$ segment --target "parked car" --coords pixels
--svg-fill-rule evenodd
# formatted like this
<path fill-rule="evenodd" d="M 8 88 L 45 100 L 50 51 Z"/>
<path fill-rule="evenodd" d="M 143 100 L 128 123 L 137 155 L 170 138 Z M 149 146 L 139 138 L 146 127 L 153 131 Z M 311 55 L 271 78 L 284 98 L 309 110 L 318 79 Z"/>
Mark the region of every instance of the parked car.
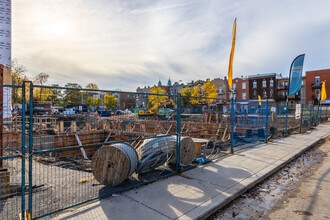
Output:
<path fill-rule="evenodd" d="M 120 110 L 117 110 L 116 113 L 116 115 L 120 115 L 124 114 L 124 111 Z"/>
<path fill-rule="evenodd" d="M 131 111 L 127 109 L 122 112 L 125 114 L 132 114 L 132 111 Z"/>
<path fill-rule="evenodd" d="M 199 109 L 195 109 L 191 111 L 191 114 L 200 114 L 203 112 Z"/>
<path fill-rule="evenodd" d="M 102 111 L 98 110 L 97 113 L 99 116 L 103 117 L 107 117 L 111 116 L 111 112 L 109 111 Z"/>

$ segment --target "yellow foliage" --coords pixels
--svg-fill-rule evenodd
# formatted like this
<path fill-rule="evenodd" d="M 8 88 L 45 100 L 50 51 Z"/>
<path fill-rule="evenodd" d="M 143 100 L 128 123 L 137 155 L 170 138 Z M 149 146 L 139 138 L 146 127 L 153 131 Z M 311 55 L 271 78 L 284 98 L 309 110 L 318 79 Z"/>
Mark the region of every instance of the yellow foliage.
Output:
<path fill-rule="evenodd" d="M 207 103 L 210 103 L 214 102 L 217 95 L 217 89 L 215 85 L 209 80 L 206 80 L 208 81 L 204 83 L 202 87 L 203 93 L 203 101 Z"/>
<path fill-rule="evenodd" d="M 43 104 L 47 102 L 47 101 L 51 101 L 52 95 L 53 95 L 52 90 L 53 89 L 47 88 L 38 88 L 34 87 L 33 90 L 33 101 L 36 102 Z"/>
<path fill-rule="evenodd" d="M 112 109 L 113 108 L 117 105 L 118 101 L 115 97 L 114 95 L 106 94 L 104 97 L 104 104 L 108 109 Z"/>
<path fill-rule="evenodd" d="M 200 86 L 198 85 L 194 86 L 191 90 L 191 104 L 198 104 L 200 102 L 201 90 Z"/>
<path fill-rule="evenodd" d="M 160 104 L 167 101 L 168 100 L 168 96 L 152 95 L 151 94 L 148 98 L 149 107 L 153 106 L 157 104 Z M 165 90 L 160 87 L 157 87 L 155 86 L 151 88 L 150 93 L 155 94 L 167 94 Z"/>

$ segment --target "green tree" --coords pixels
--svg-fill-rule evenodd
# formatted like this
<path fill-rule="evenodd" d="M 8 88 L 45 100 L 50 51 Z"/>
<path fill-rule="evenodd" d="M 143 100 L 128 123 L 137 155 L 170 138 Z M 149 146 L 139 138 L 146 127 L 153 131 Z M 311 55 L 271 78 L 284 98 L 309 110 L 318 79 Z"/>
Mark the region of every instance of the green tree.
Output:
<path fill-rule="evenodd" d="M 96 85 L 98 84 L 90 83 L 88 84 L 87 84 L 85 88 L 88 89 L 99 90 L 99 87 Z"/>
<path fill-rule="evenodd" d="M 118 101 L 115 97 L 114 95 L 106 94 L 104 97 L 104 104 L 108 109 L 112 109 L 117 105 Z"/>
<path fill-rule="evenodd" d="M 49 98 L 53 105 L 55 104 L 59 105 L 63 100 L 63 95 L 61 89 L 56 88 L 57 87 L 59 87 L 59 84 L 53 84 L 50 86 L 54 87 L 56 87 L 51 89 L 51 93 Z"/>
<path fill-rule="evenodd" d="M 82 89 L 82 88 L 79 84 L 75 83 L 67 83 L 65 86 L 65 87 L 72 88 L 74 89 L 66 89 L 64 92 L 64 100 L 66 103 L 73 104 L 77 104 L 82 102 L 82 94 L 80 89 Z"/>
<path fill-rule="evenodd" d="M 183 105 L 183 107 L 187 107 L 189 105 L 192 93 L 191 92 L 190 88 L 188 87 L 185 88 L 180 91 L 181 97 L 181 101 Z"/>

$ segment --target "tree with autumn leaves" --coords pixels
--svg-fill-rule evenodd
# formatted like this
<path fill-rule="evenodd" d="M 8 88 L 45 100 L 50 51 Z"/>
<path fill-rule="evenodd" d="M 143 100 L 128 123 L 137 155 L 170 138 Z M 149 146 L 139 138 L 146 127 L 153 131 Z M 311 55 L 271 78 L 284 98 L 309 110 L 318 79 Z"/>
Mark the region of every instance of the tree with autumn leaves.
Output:
<path fill-rule="evenodd" d="M 182 90 L 181 89 L 180 95 L 181 93 L 181 99 L 184 107 L 190 104 L 210 103 L 211 103 L 215 101 L 217 94 L 217 89 L 215 85 L 208 79 L 202 86 L 198 85 L 195 86 L 191 88 L 187 87 Z"/>
<path fill-rule="evenodd" d="M 148 98 L 148 107 L 150 108 L 155 105 L 158 104 L 163 103 L 167 101 L 169 97 L 165 95 L 165 94 L 167 94 L 165 90 L 160 87 L 157 87 L 155 86 L 151 88 L 150 93 L 155 94 L 155 95 L 150 95 Z M 164 94 L 164 95 L 157 95 L 158 94 Z"/>

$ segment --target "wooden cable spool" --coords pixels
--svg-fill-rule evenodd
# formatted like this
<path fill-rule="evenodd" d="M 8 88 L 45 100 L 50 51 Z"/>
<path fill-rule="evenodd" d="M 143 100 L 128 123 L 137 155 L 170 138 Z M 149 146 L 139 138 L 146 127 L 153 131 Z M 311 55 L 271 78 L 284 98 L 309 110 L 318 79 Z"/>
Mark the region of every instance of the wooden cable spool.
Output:
<path fill-rule="evenodd" d="M 180 158 L 181 163 L 179 163 L 183 166 L 187 166 L 191 164 L 195 157 L 195 145 L 193 139 L 189 137 L 181 137 L 180 143 L 181 147 Z M 175 163 L 176 161 L 176 157 L 173 157 L 171 161 L 171 163 Z"/>
<path fill-rule="evenodd" d="M 92 172 L 96 180 L 100 183 L 107 186 L 116 186 L 120 184 L 136 171 L 136 167 L 137 169 L 138 158 L 137 154 L 133 147 L 127 144 L 123 143 L 116 143 L 118 144 L 105 145 L 98 149 L 93 156 L 91 166 L 92 164 Z"/>

